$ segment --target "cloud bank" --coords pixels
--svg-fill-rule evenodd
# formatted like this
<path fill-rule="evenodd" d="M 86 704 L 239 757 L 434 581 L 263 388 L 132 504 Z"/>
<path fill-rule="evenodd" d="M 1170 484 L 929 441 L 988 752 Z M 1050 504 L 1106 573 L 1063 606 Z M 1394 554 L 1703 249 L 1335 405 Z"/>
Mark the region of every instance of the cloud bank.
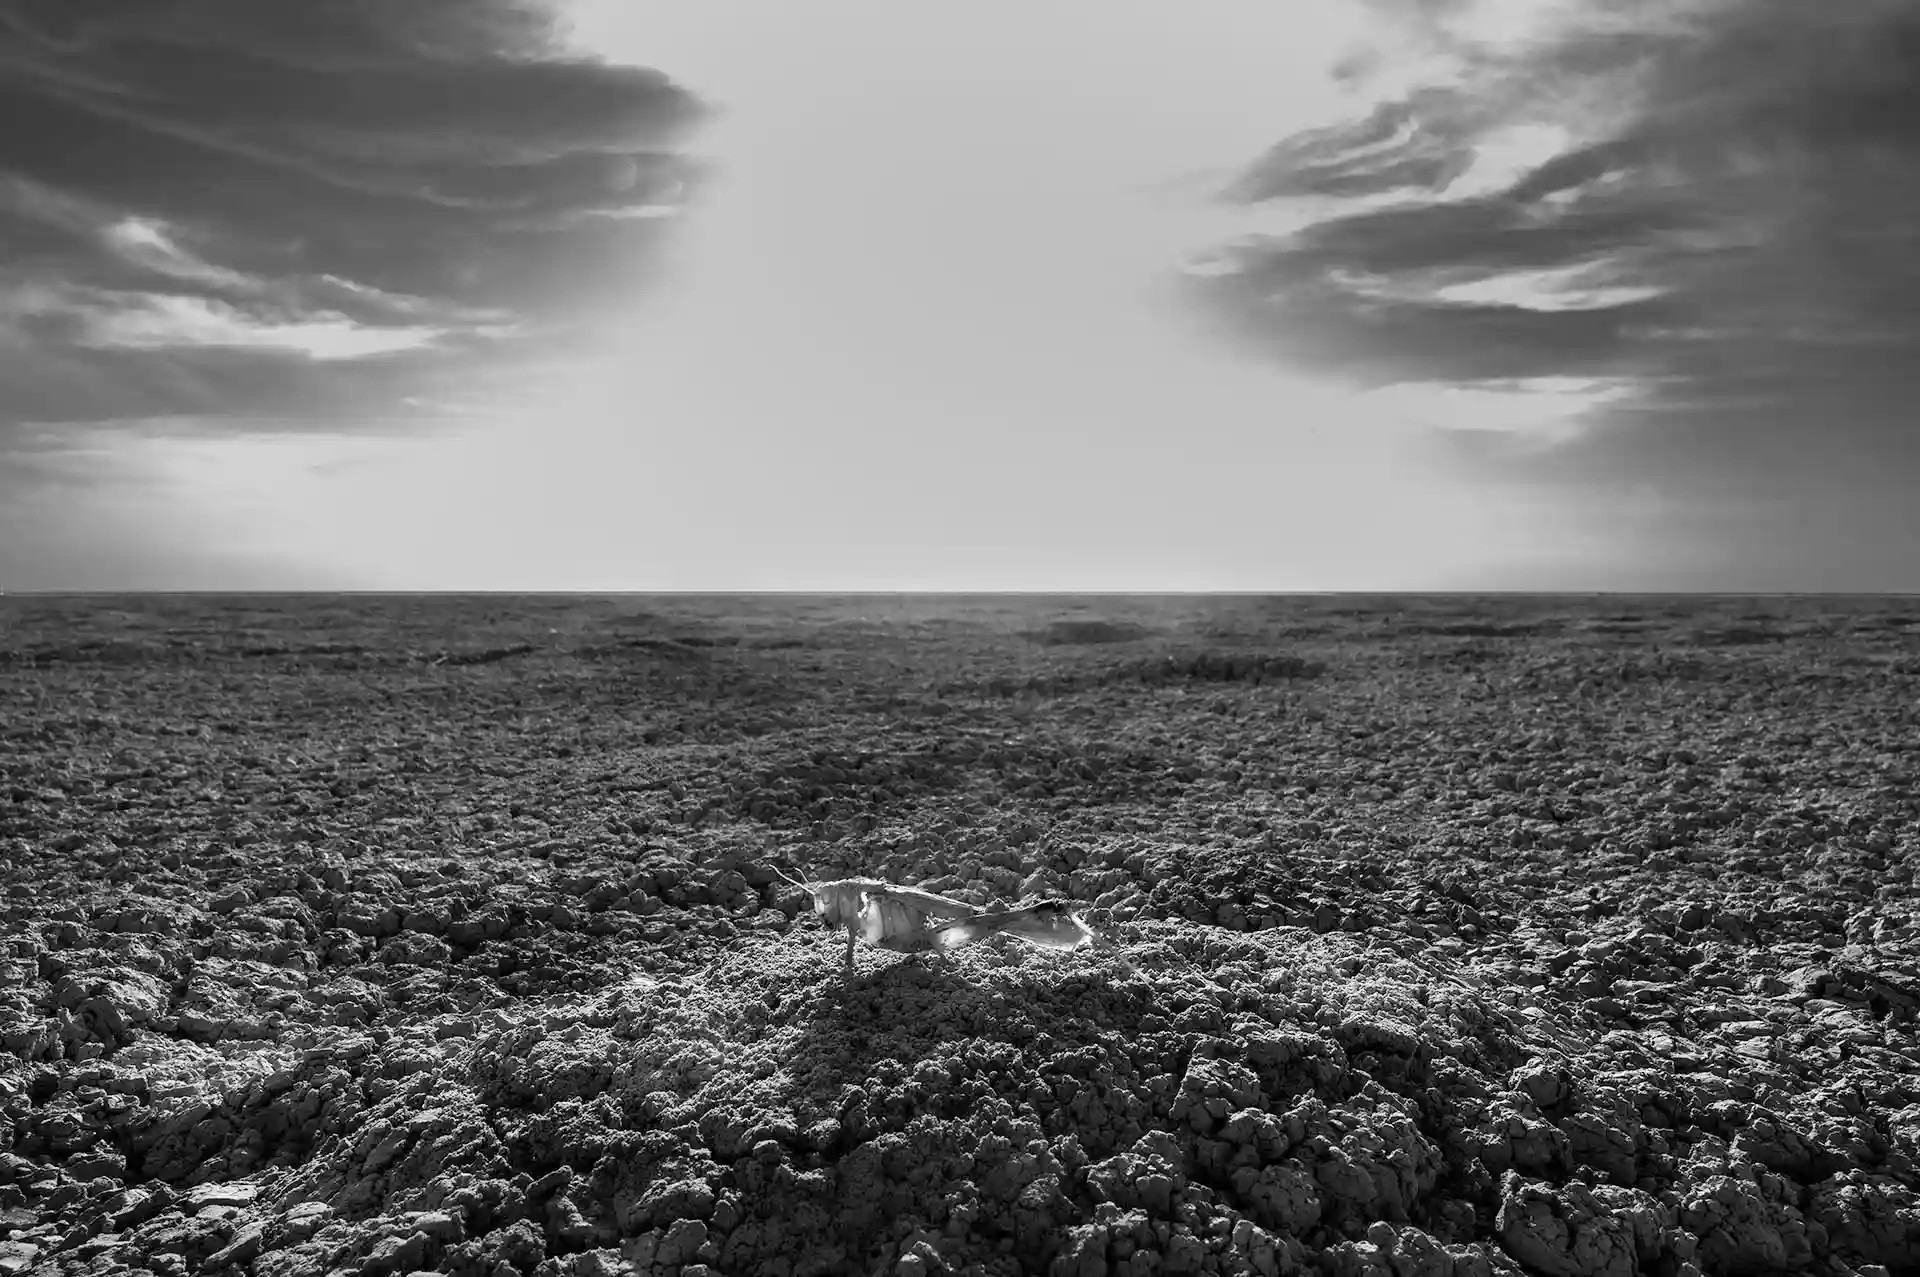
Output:
<path fill-rule="evenodd" d="M 533 355 L 559 348 L 602 308 L 624 302 L 645 279 L 650 247 L 695 176 L 679 147 L 701 114 L 695 100 L 660 72 L 585 58 L 567 50 L 552 12 L 525 0 L 0 0 L 0 441 L 19 449 L 58 439 L 66 423 L 192 420 L 198 427 L 363 429 L 458 409 Z"/>
<path fill-rule="evenodd" d="M 1295 234 L 1242 241 L 1195 265 L 1192 288 L 1237 336 L 1289 362 L 1308 362 L 1433 411 L 1438 425 L 1482 427 L 1469 446 L 1484 464 L 1509 464 L 1583 485 L 1774 503 L 1773 514 L 1888 499 L 1920 476 L 1920 444 L 1910 407 L 1920 382 L 1920 24 L 1920 5 L 1904 0 L 1813 6 L 1789 0 L 1626 0 L 1614 4 L 1369 0 L 1393 35 L 1350 58 L 1342 72 L 1362 110 L 1348 123 L 1283 139 L 1245 173 L 1229 197 L 1249 203 L 1288 201 L 1313 215 Z M 1920 542 L 1912 517 L 1892 520 L 1910 553 Z"/>

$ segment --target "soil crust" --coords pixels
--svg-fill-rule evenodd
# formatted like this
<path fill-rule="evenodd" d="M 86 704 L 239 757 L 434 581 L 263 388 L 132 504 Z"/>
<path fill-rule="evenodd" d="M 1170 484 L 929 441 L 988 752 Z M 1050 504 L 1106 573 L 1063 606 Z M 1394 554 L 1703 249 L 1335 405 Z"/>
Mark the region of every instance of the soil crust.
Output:
<path fill-rule="evenodd" d="M 1251 598 L 175 597 L 0 600 L 0 1273 L 447 1273 L 468 1277 L 1205 1273 L 1431 1277 L 1920 1273 L 1920 892 L 1920 605 L 1901 600 Z M 816 879 L 871 875 L 978 904 L 1063 896 L 1115 950 L 1051 952 L 998 936 L 946 954 L 859 950 L 857 971 L 779 869 Z"/>

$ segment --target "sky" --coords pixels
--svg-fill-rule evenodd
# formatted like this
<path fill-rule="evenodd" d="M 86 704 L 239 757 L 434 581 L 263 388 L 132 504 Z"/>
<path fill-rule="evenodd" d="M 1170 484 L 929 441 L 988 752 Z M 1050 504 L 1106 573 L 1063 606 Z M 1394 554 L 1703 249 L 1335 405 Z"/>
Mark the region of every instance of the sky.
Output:
<path fill-rule="evenodd" d="M 1920 421 L 1909 409 L 1920 389 L 1920 0 L 1615 0 L 1186 0 L 972 0 L 0 0 L 0 589 L 1920 590 Z"/>

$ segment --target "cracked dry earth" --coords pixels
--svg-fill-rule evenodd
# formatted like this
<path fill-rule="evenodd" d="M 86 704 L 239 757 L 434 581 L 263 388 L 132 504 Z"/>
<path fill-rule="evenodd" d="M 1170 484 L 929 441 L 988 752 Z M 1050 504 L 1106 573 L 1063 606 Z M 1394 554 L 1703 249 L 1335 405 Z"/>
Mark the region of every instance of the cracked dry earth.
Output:
<path fill-rule="evenodd" d="M 0 853 L 0 1273 L 671 1275 L 1320 1273 L 1420 1277 L 1920 1273 L 1920 972 L 1915 875 L 1920 863 L 1920 605 L 1903 600 L 331 598 L 12 599 L 0 600 Z M 1069 895 L 1125 955 L 1044 952 L 1007 939 L 917 958 L 863 949 L 855 976 L 775 864 L 829 876 L 872 874 L 977 901 Z"/>

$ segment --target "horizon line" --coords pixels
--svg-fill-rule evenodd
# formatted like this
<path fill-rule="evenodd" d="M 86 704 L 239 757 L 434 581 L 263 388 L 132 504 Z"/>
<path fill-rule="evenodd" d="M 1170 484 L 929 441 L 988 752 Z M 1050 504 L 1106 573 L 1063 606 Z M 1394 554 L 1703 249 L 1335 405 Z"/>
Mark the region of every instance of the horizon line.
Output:
<path fill-rule="evenodd" d="M 1749 591 L 1731 590 L 1373 589 L 1307 590 L 1212 589 L 1188 590 L 1018 589 L 976 589 L 908 588 L 826 590 L 818 589 L 731 589 L 718 587 L 697 589 L 276 589 L 242 588 L 186 590 L 139 589 L 50 589 L 0 590 L 0 597 L 43 598 L 386 597 L 609 598 L 617 597 L 860 598 L 1308 598 L 1542 598 L 1909 599 L 1920 601 L 1920 590 Z"/>

